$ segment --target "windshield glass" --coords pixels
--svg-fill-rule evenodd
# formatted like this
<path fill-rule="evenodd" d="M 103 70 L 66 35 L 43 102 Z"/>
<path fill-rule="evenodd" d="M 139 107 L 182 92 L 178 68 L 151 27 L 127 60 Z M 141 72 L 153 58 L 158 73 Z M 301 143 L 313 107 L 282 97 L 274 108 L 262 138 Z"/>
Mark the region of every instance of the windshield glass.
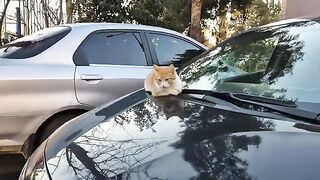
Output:
<path fill-rule="evenodd" d="M 71 30 L 71 28 L 66 26 L 57 26 L 55 27 L 47 28 L 37 32 L 33 33 L 32 35 L 26 36 L 11 42 L 5 46 L 0 47 L 0 58 L 19 59 L 28 58 L 36 55 L 39 54 L 56 43 L 68 34 Z M 18 47 L 14 46 L 15 43 L 22 42 L 29 42 L 27 41 L 33 42 L 23 47 Z M 6 46 L 10 46 L 9 48 Z M 12 46 L 9 45 L 11 44 Z"/>
<path fill-rule="evenodd" d="M 247 32 L 230 39 L 222 43 L 190 64 L 181 69 L 180 76 L 184 83 L 186 88 L 191 89 L 201 89 L 218 91 L 222 91 L 259 96 L 286 101 L 316 103 L 320 103 L 320 82 L 319 78 L 320 56 L 320 50 L 317 48 L 320 41 L 320 25 L 316 22 L 299 22 L 292 24 L 281 25 L 270 27 L 265 27 Z"/>

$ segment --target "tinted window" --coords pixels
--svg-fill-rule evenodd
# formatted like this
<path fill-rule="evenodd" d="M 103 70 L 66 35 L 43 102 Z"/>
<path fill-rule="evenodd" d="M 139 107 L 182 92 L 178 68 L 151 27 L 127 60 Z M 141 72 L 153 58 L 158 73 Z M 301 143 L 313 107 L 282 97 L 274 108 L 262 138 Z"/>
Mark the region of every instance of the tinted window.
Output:
<path fill-rule="evenodd" d="M 188 88 L 205 89 L 233 92 L 267 97 L 285 101 L 293 101 L 300 105 L 310 103 L 320 103 L 320 85 L 319 74 L 320 60 L 319 62 L 320 52 L 318 46 L 320 39 L 320 25 L 315 22 L 299 22 L 301 23 L 290 24 L 268 28 L 263 28 L 243 34 L 222 44 L 186 67 L 181 72 L 181 76 Z"/>
<path fill-rule="evenodd" d="M 178 66 L 186 61 L 187 61 L 198 55 L 204 51 L 201 49 L 184 40 L 169 36 L 157 34 L 150 34 L 152 43 L 155 48 L 156 53 L 160 64 L 163 65 L 173 64 Z"/>
<path fill-rule="evenodd" d="M 81 49 L 85 55 L 89 64 L 101 64 L 122 65 L 146 65 L 146 58 L 142 43 L 141 37 L 140 37 L 139 33 L 125 32 L 120 32 L 110 33 L 100 32 L 102 33 L 97 33 L 88 38 L 85 43 L 81 45 Z"/>
<path fill-rule="evenodd" d="M 71 27 L 59 26 L 55 26 L 57 27 L 48 28 L 37 32 L 29 36 L 24 37 L 9 43 L 9 44 L 0 48 L 0 57 L 4 58 L 15 59 L 19 59 L 28 58 L 39 54 L 47 49 L 56 43 L 64 37 L 71 31 Z M 34 42 L 30 44 L 23 47 L 7 47 L 11 44 L 13 44 L 19 42 L 23 42 L 26 41 L 30 41 Z"/>

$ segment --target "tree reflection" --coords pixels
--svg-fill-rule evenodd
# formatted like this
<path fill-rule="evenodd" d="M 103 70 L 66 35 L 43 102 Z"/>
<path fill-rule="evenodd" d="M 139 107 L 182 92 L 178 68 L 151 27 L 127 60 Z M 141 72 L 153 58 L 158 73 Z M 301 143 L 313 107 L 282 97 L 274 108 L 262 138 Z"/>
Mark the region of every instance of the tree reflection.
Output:
<path fill-rule="evenodd" d="M 66 154 L 67 160 L 69 164 L 72 168 L 74 172 L 76 175 L 80 175 L 83 179 L 84 178 L 88 179 L 88 176 L 86 177 L 77 172 L 84 170 L 79 167 L 76 167 L 73 163 L 73 154 L 79 161 L 84 162 L 83 164 L 87 170 L 88 169 L 96 179 L 107 179 L 108 177 L 100 171 L 99 165 L 95 162 L 94 162 L 93 158 L 90 158 L 87 153 L 88 153 L 86 150 L 77 144 L 75 143 L 71 143 L 66 149 Z"/>
<path fill-rule="evenodd" d="M 193 112 L 189 109 L 198 109 L 198 113 L 192 113 L 185 116 L 189 117 L 185 120 L 186 130 L 181 133 L 181 140 L 175 143 L 175 147 L 184 149 L 184 156 L 186 161 L 190 162 L 199 173 L 196 179 L 251 179 L 247 172 L 247 162 L 239 158 L 237 155 L 240 151 L 247 151 L 249 146 L 258 146 L 261 142 L 260 136 L 254 136 L 250 137 L 245 135 L 236 135 L 230 136 L 227 134 L 250 131 L 262 131 L 271 130 L 274 128 L 274 124 L 269 121 L 263 121 L 256 117 L 242 117 L 238 114 L 229 112 L 191 104 L 186 104 L 186 112 Z"/>
<path fill-rule="evenodd" d="M 158 147 L 170 142 L 164 138 L 132 137 L 131 133 L 125 134 L 122 132 L 122 136 L 118 138 L 118 132 L 122 131 L 127 131 L 125 129 L 133 126 L 138 127 L 141 133 L 150 130 L 154 133 L 157 133 L 152 129 L 155 123 L 161 119 L 165 120 L 170 117 L 174 116 L 181 115 L 181 111 L 174 108 L 177 104 L 181 106 L 181 100 L 175 101 L 173 96 L 168 96 L 159 98 L 154 101 L 148 101 L 138 104 L 114 117 L 108 121 L 98 125 L 94 128 L 83 135 L 66 147 L 65 151 L 56 156 L 56 163 L 51 163 L 51 165 L 55 167 L 50 172 L 55 172 L 61 160 L 61 158 L 66 160 L 68 165 L 76 176 L 85 179 L 121 179 L 123 175 L 130 172 L 134 167 L 144 163 L 156 151 Z"/>
<path fill-rule="evenodd" d="M 155 97 L 148 95 L 148 97 L 151 100 L 144 103 L 139 104 L 127 110 L 120 115 L 114 118 L 119 124 L 123 124 L 124 122 L 129 123 L 132 121 L 139 127 L 141 131 L 151 128 L 157 121 L 157 120 L 163 116 L 167 119 L 173 116 L 177 116 L 181 118 L 183 117 L 184 105 L 184 101 L 172 95 L 167 96 Z"/>
<path fill-rule="evenodd" d="M 187 88 L 194 87 L 207 90 L 209 86 L 213 90 L 225 90 L 224 86 L 226 81 L 228 85 L 232 83 L 236 86 L 237 83 L 258 84 L 272 85 L 277 83 L 281 77 L 292 75 L 295 64 L 300 61 L 303 61 L 305 41 L 300 38 L 300 30 L 296 27 L 302 27 L 311 26 L 315 23 L 305 22 L 301 22 L 294 25 L 289 25 L 272 28 L 264 28 L 246 33 L 223 43 L 209 53 L 193 63 L 181 70 L 180 74 L 181 78 L 185 83 Z M 279 89 L 269 86 L 267 96 L 286 100 L 286 89 L 281 88 Z M 247 88 L 243 86 L 241 93 L 251 93 L 246 92 Z M 266 91 L 261 91 L 260 94 L 252 94 L 265 96 Z M 232 91 L 232 88 L 226 91 Z"/>
<path fill-rule="evenodd" d="M 248 150 L 249 146 L 254 146 L 258 147 L 261 142 L 260 136 L 248 136 L 234 133 L 250 131 L 268 131 L 274 128 L 273 123 L 262 118 L 234 113 L 184 101 L 181 96 L 169 96 L 157 98 L 151 97 L 146 101 L 126 110 L 113 118 L 96 126 L 66 147 L 65 151 L 61 151 L 56 157 L 56 161 L 49 161 L 50 166 L 55 166 L 54 170 L 49 167 L 51 173 L 55 171 L 62 159 L 64 158 L 68 166 L 77 177 L 85 179 L 129 179 L 136 176 L 133 174 L 139 174 L 140 179 L 164 179 L 173 178 L 160 173 L 156 174 L 150 172 L 152 168 L 161 169 L 169 165 L 162 163 L 155 165 L 156 161 L 175 149 L 183 150 L 184 160 L 186 161 L 180 163 L 190 163 L 194 169 L 199 174 L 193 179 L 249 179 L 251 178 L 247 171 L 247 162 L 237 156 L 239 152 Z M 168 124 L 161 130 L 156 124 L 164 124 L 171 121 L 180 121 L 173 129 L 172 124 Z M 176 137 L 171 136 L 176 133 Z"/>
<path fill-rule="evenodd" d="M 100 137 L 94 136 L 87 136 L 76 142 L 74 142 L 67 146 L 65 151 L 59 158 L 65 157 L 69 167 L 74 172 L 75 176 L 79 177 L 82 179 L 122 179 L 122 175 L 129 173 L 134 167 L 139 165 L 151 156 L 153 152 L 155 152 L 157 147 L 166 142 L 165 140 L 148 140 L 142 139 L 111 140 L 105 139 L 108 137 L 101 137 L 101 134 Z M 54 172 L 55 170 L 51 171 Z"/>
<path fill-rule="evenodd" d="M 159 106 L 155 106 L 154 102 L 150 101 L 147 101 L 147 102 L 140 104 L 136 106 L 129 110 L 131 112 L 127 112 L 128 114 L 132 114 L 133 118 L 131 120 L 135 122 L 135 123 L 140 129 L 142 131 L 145 129 L 153 128 L 151 127 L 156 123 L 156 119 L 160 118 L 159 117 L 160 108 Z M 130 120 L 128 117 L 125 117 L 125 119 Z"/>
<path fill-rule="evenodd" d="M 191 146 L 185 147 L 185 159 L 192 164 L 199 173 L 196 179 L 252 179 L 252 177 L 248 174 L 247 169 L 248 163 L 242 159 L 237 156 L 240 151 L 247 151 L 249 146 L 257 146 L 260 144 L 261 140 L 259 136 L 248 137 L 248 136 L 243 135 L 241 136 L 230 136 L 222 138 L 213 138 L 202 141 L 195 144 Z"/>
<path fill-rule="evenodd" d="M 172 61 L 172 62 L 175 66 L 179 67 L 184 64 L 191 60 L 193 58 L 197 56 L 203 52 L 203 50 L 191 49 L 186 50 L 184 53 L 178 54 L 176 54 L 176 56 Z"/>

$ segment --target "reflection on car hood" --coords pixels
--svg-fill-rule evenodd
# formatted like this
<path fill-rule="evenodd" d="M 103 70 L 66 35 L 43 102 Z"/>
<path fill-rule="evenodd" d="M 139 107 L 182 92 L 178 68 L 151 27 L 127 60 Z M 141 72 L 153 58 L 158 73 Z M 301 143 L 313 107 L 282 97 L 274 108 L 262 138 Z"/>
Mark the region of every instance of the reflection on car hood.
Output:
<path fill-rule="evenodd" d="M 320 164 L 318 153 L 320 146 L 319 126 L 278 120 L 231 112 L 217 109 L 211 106 L 185 100 L 181 97 L 172 96 L 156 98 L 151 97 L 147 98 L 143 91 L 139 91 L 107 107 L 100 108 L 72 121 L 62 128 L 49 139 L 46 155 L 48 169 L 53 179 L 107 179 L 108 177 L 116 179 L 315 179 L 319 177 L 318 168 Z"/>

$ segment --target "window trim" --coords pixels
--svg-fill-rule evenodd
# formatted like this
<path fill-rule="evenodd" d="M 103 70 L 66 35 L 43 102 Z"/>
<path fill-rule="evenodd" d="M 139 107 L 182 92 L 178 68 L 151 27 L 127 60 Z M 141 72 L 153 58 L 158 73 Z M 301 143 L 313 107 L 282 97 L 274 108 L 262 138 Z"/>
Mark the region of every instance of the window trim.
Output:
<path fill-rule="evenodd" d="M 153 63 L 156 64 L 161 65 L 158 59 L 158 57 L 155 48 L 152 43 L 152 41 L 151 34 L 155 34 L 167 36 L 179 39 L 192 45 L 199 48 L 200 49 L 204 51 L 202 53 L 206 51 L 207 50 L 197 44 L 188 39 L 185 38 L 177 35 L 164 32 L 154 31 L 145 31 L 146 37 L 148 41 L 148 44 L 150 48 L 150 52 L 153 60 Z"/>
<path fill-rule="evenodd" d="M 137 33 L 140 35 L 142 43 L 143 49 L 144 47 L 144 52 L 146 60 L 146 66 L 150 66 L 153 64 L 149 46 L 147 44 L 143 31 L 139 30 L 129 29 L 99 29 L 101 30 L 96 30 L 89 33 L 79 45 L 75 51 L 72 58 L 75 65 L 78 66 L 89 66 L 94 64 L 90 64 L 86 58 L 83 58 L 83 53 L 81 49 L 83 45 L 88 42 L 90 38 L 96 34 L 101 33 L 116 33 L 120 32 L 131 33 Z M 102 65 L 112 65 L 110 64 L 99 64 Z M 131 66 L 135 66 L 137 65 L 133 65 Z"/>

